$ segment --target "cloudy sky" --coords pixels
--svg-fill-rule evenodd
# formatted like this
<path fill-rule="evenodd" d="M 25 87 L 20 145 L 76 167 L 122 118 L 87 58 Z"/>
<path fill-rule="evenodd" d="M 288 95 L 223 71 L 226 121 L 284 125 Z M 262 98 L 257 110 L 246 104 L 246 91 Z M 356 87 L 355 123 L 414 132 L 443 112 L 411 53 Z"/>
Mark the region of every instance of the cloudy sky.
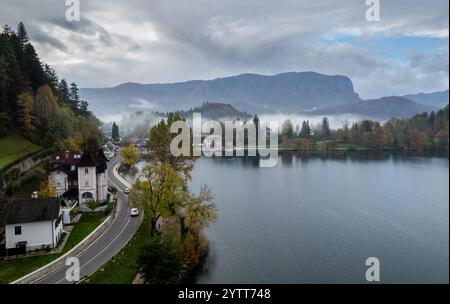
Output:
<path fill-rule="evenodd" d="M 84 87 L 112 86 L 129 81 L 145 83 L 182 81 L 194 79 L 210 79 L 244 73 L 276 74 L 281 72 L 310 70 L 331 75 L 338 74 L 348 75 L 353 81 L 356 91 L 364 98 L 420 92 L 427 92 L 448 89 L 449 75 L 449 27 L 448 0 L 381 0 L 380 22 L 368 22 L 365 17 L 367 0 L 316 0 L 312 1 L 292 0 L 163 0 L 139 1 L 135 0 L 81 1 L 81 21 L 68 23 L 65 18 L 66 11 L 65 0 L 0 0 L 0 23 L 15 27 L 19 21 L 23 21 L 41 58 L 55 68 L 59 75 Z"/>

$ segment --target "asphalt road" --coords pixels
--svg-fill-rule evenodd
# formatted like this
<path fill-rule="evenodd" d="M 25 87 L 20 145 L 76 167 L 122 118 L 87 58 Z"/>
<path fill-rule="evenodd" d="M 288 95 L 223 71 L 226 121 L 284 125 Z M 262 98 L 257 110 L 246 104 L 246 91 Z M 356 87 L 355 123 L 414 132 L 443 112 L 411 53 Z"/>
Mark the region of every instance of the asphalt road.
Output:
<path fill-rule="evenodd" d="M 108 179 L 110 184 L 115 186 L 118 190 L 117 195 L 117 203 L 122 205 L 121 210 L 112 224 L 105 233 L 80 254 L 76 256 L 79 260 L 80 264 L 80 278 L 90 275 L 99 269 L 122 249 L 135 233 L 140 225 L 142 214 L 138 217 L 130 217 L 130 206 L 128 203 L 128 196 L 123 193 L 124 185 L 114 176 L 113 171 L 115 166 L 121 160 L 117 157 L 108 162 Z M 66 279 L 66 272 L 70 266 L 65 266 L 60 268 L 34 283 L 39 284 L 70 284 L 76 282 L 68 282 Z"/>

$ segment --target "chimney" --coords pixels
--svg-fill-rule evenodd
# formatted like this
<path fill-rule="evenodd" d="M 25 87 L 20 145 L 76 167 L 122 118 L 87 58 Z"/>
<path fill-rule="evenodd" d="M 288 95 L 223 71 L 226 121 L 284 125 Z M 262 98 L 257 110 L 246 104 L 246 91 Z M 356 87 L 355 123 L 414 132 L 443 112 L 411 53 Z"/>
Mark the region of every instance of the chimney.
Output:
<path fill-rule="evenodd" d="M 32 192 L 31 197 L 33 199 L 37 199 L 38 197 L 38 193 L 39 192 L 36 191 Z"/>
<path fill-rule="evenodd" d="M 69 150 L 66 150 L 65 153 L 65 159 L 66 161 L 69 157 Z"/>

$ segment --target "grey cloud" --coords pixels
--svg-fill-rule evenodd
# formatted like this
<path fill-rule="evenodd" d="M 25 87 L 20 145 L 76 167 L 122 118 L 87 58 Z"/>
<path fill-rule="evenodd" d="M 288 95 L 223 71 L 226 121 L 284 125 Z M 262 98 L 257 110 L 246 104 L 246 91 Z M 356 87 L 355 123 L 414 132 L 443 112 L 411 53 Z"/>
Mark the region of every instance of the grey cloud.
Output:
<path fill-rule="evenodd" d="M 57 39 L 48 35 L 44 32 L 39 29 L 34 29 L 32 37 L 33 41 L 35 41 L 41 44 L 46 44 L 50 46 L 54 47 L 62 51 L 66 51 L 68 49 L 67 48 L 63 41 Z"/>
<path fill-rule="evenodd" d="M 272 74 L 280 72 L 310 70 L 331 74 L 343 74 L 349 76 L 354 82 L 356 90 L 365 98 L 391 94 L 402 94 L 406 91 L 443 89 L 448 87 L 448 47 L 428 53 L 417 53 L 406 58 L 407 64 L 388 58 L 377 58 L 370 49 L 346 43 L 322 44 L 323 37 L 338 35 L 353 35 L 370 41 L 373 35 L 399 36 L 404 37 L 421 35 L 448 38 L 448 0 L 421 1 L 413 0 L 381 1 L 381 22 L 369 24 L 364 17 L 366 8 L 364 0 L 327 0 L 309 1 L 287 0 L 281 2 L 276 0 L 234 0 L 222 1 L 200 0 L 190 1 L 158 0 L 146 1 L 130 0 L 126 2 L 117 0 L 103 1 L 81 1 L 81 21 L 70 23 L 64 20 L 65 8 L 64 1 L 48 0 L 33 2 L 22 0 L 7 0 L 0 13 L 0 19 L 14 27 L 20 19 L 25 22 L 32 38 L 45 53 L 42 58 L 54 66 L 62 76 L 76 81 L 83 86 L 108 86 L 128 81 L 149 82 L 169 82 L 203 78 L 213 78 L 248 72 Z M 147 35 L 155 34 L 157 39 L 147 39 Z M 49 46 L 54 47 L 65 54 L 59 54 Z"/>

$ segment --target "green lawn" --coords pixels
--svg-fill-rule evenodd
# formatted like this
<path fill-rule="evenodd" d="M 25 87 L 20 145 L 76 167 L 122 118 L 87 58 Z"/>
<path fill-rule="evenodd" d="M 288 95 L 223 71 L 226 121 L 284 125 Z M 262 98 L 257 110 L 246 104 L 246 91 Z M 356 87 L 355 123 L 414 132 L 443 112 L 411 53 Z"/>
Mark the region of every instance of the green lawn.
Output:
<path fill-rule="evenodd" d="M 17 135 L 13 134 L 0 138 L 0 170 L 5 167 L 5 166 L 30 153 L 38 151 L 40 147 L 21 137 Z"/>
<path fill-rule="evenodd" d="M 101 269 L 88 278 L 88 279 L 82 283 L 89 284 L 131 284 L 133 280 L 138 272 L 137 258 L 141 248 L 149 238 L 149 231 L 147 222 L 144 222 L 127 245 L 110 261 Z"/>
<path fill-rule="evenodd" d="M 83 214 L 79 223 L 75 225 L 67 241 L 62 253 L 15 259 L 6 261 L 0 259 L 0 283 L 8 283 L 13 281 L 45 265 L 59 257 L 71 249 L 96 228 L 102 221 L 104 214 L 103 212 L 97 212 L 92 214 L 88 213 Z"/>
<path fill-rule="evenodd" d="M 335 149 L 342 150 L 364 150 L 367 149 L 359 145 L 350 143 L 337 143 Z"/>
<path fill-rule="evenodd" d="M 92 213 L 84 213 L 81 218 L 79 223 L 75 224 L 74 228 L 71 233 L 70 238 L 68 239 L 63 252 L 64 253 L 72 248 L 82 240 L 90 233 L 101 223 L 104 216 L 104 212 L 94 212 Z"/>

